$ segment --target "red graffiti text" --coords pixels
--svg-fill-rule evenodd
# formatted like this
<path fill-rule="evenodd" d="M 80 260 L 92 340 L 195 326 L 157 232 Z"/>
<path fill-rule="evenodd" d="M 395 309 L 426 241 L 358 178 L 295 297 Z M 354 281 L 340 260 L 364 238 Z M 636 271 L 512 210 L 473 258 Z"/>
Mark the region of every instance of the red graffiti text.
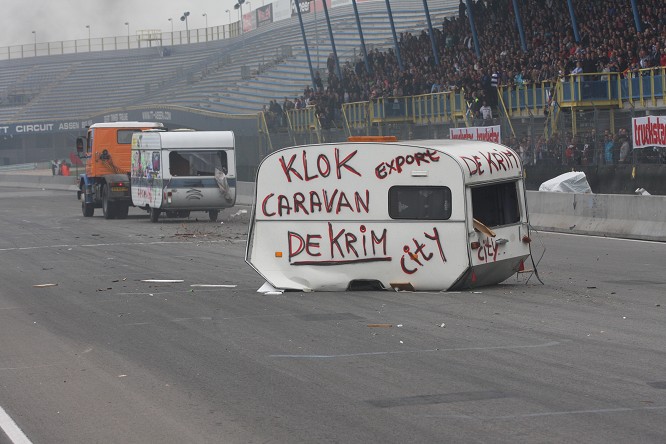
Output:
<path fill-rule="evenodd" d="M 335 228 L 332 223 L 328 222 L 326 231 L 317 233 L 300 233 L 289 231 L 288 236 L 289 261 L 291 265 L 339 265 L 368 262 L 391 261 L 391 257 L 387 256 L 387 229 L 385 228 L 380 232 L 367 229 L 365 225 L 360 225 L 356 231 L 349 228 Z M 320 259 L 323 255 L 327 259 Z M 299 260 L 295 260 L 298 256 Z"/>
<path fill-rule="evenodd" d="M 315 159 L 308 159 L 306 150 L 303 150 L 300 157 L 300 161 L 297 161 L 299 154 L 293 154 L 288 161 L 283 155 L 279 159 L 279 163 L 288 182 L 297 179 L 301 181 L 310 181 L 321 177 L 325 178 L 335 172 L 337 179 L 341 179 L 343 170 L 361 177 L 361 175 L 354 167 L 349 164 L 352 159 L 356 154 L 356 150 L 341 159 L 340 149 L 335 147 L 334 156 L 332 160 L 324 153 L 319 154 Z"/>
<path fill-rule="evenodd" d="M 398 174 L 402 173 L 404 165 L 410 165 L 414 164 L 419 167 L 422 164 L 428 164 L 432 162 L 438 162 L 440 158 L 437 154 L 437 151 L 426 150 L 425 152 L 418 152 L 412 155 L 402 156 L 398 156 L 388 162 L 381 162 L 375 169 L 376 178 L 382 179 L 386 178 L 394 172 Z"/>
<path fill-rule="evenodd" d="M 405 245 L 403 248 L 404 253 L 400 261 L 403 272 L 407 274 L 413 274 L 417 272 L 419 268 L 424 266 L 425 262 L 429 262 L 434 256 L 432 244 L 434 243 L 441 259 L 443 263 L 446 263 L 446 257 L 444 253 L 440 236 L 436 227 L 433 227 L 433 233 L 425 232 L 423 234 L 427 240 L 423 241 L 412 238 L 413 246 Z"/>

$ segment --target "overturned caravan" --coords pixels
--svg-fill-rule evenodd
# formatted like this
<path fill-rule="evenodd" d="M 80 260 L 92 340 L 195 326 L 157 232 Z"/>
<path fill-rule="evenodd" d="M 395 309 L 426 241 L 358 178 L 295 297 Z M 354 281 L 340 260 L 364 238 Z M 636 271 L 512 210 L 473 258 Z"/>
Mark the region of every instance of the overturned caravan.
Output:
<path fill-rule="evenodd" d="M 463 289 L 499 283 L 519 271 L 530 254 L 530 236 L 521 163 L 516 153 L 507 147 L 489 142 L 440 140 L 396 142 L 373 140 L 291 147 L 274 152 L 263 160 L 257 172 L 255 200 L 245 260 L 276 289 L 331 291 L 366 288 L 389 288 L 422 291 Z"/>

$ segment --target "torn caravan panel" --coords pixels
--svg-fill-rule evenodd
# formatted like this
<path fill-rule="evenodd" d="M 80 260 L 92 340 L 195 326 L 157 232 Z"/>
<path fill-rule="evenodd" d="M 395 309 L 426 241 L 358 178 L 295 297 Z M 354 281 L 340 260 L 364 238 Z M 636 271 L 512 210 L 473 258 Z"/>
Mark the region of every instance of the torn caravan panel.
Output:
<path fill-rule="evenodd" d="M 522 166 L 516 153 L 505 146 L 479 141 L 425 140 L 404 142 L 351 142 L 290 147 L 270 154 L 260 164 L 256 178 L 256 192 L 245 261 L 277 289 L 344 291 L 359 282 L 376 283 L 377 287 L 440 291 L 489 285 L 501 282 L 516 272 L 530 253 L 528 217 L 525 198 Z"/>

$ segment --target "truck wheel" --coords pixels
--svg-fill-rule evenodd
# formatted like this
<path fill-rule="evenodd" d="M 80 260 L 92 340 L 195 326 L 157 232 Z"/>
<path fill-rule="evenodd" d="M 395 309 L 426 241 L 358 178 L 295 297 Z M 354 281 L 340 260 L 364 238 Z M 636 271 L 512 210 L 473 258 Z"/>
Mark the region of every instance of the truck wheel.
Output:
<path fill-rule="evenodd" d="M 102 206 L 103 214 L 105 219 L 113 219 L 115 216 L 115 207 L 114 202 L 110 201 L 108 195 L 109 193 L 108 186 L 104 185 L 102 189 Z"/>
<path fill-rule="evenodd" d="M 84 217 L 92 217 L 94 214 L 94 206 L 91 204 L 87 204 L 85 201 L 85 197 L 83 201 L 82 199 L 82 213 Z"/>
<path fill-rule="evenodd" d="M 219 210 L 211 210 L 208 212 L 210 221 L 214 222 L 218 220 L 217 219 L 219 214 Z"/>
<path fill-rule="evenodd" d="M 150 213 L 150 221 L 154 223 L 156 223 L 158 220 L 160 214 L 160 210 L 156 208 L 152 208 L 152 206 L 149 211 Z"/>
<path fill-rule="evenodd" d="M 129 205 L 125 203 L 121 203 L 116 206 L 116 217 L 119 219 L 126 219 L 128 215 L 129 209 Z"/>

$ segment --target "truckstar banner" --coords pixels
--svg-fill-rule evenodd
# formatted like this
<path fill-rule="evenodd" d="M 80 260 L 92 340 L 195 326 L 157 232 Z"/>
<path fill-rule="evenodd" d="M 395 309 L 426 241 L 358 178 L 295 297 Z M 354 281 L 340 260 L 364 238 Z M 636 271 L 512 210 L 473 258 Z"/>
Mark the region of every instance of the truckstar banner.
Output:
<path fill-rule="evenodd" d="M 450 128 L 450 139 L 469 140 L 474 140 L 487 141 L 497 143 L 501 143 L 501 132 L 499 124 L 494 126 L 475 127 L 457 128 Z"/>
<path fill-rule="evenodd" d="M 633 148 L 640 148 L 652 146 L 666 147 L 666 116 L 651 116 L 647 117 L 632 118 L 632 130 Z"/>

